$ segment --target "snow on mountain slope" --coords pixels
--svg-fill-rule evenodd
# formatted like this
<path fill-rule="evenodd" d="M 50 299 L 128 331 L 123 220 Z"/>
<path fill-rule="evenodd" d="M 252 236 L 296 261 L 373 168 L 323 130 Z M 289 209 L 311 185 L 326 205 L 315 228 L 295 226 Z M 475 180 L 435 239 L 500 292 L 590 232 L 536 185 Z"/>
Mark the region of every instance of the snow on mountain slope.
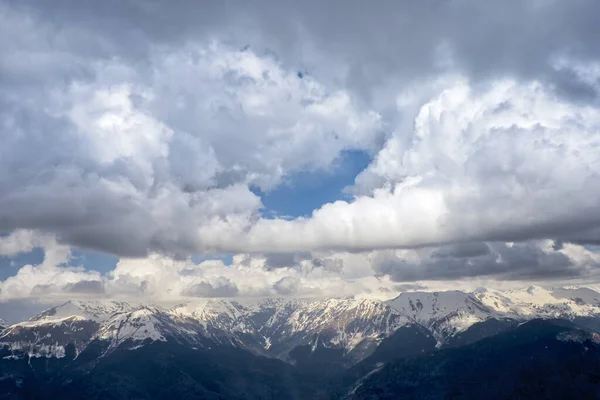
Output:
<path fill-rule="evenodd" d="M 107 320 L 114 314 L 131 311 L 140 307 L 125 302 L 113 301 L 82 301 L 72 300 L 57 306 L 49 309 L 30 318 L 28 322 L 32 325 L 37 323 L 58 322 L 65 318 L 76 316 L 86 320 L 98 321 L 98 322 Z"/>
<path fill-rule="evenodd" d="M 439 343 L 448 337 L 463 331 L 476 323 L 492 318 L 507 318 L 521 320 L 526 320 L 536 318 L 561 318 L 572 319 L 576 317 L 600 317 L 600 294 L 589 288 L 581 287 L 560 288 L 549 290 L 536 286 L 531 286 L 524 289 L 503 292 L 498 290 L 482 288 L 477 289 L 471 293 L 457 291 L 435 292 L 415 292 L 403 293 L 396 298 L 387 302 L 389 306 L 430 330 Z"/>
<path fill-rule="evenodd" d="M 247 317 L 251 310 L 246 306 L 235 300 L 217 300 L 206 299 L 202 300 L 198 300 L 183 304 L 169 310 L 169 314 L 182 318 L 190 318 L 196 321 L 206 329 L 216 329 L 231 332 L 250 333 L 254 332 L 253 328 L 247 319 Z"/>
<path fill-rule="evenodd" d="M 548 290 L 538 286 L 531 286 L 525 289 L 502 292 L 486 289 L 478 289 L 473 293 L 485 306 L 508 318 L 522 319 L 543 318 L 564 318 L 571 319 L 577 317 L 593 317 L 600 316 L 600 294 L 588 288 L 583 287 L 559 288 Z"/>
<path fill-rule="evenodd" d="M 130 349 L 136 348 L 149 341 L 165 341 L 169 338 L 192 345 L 197 343 L 200 333 L 197 328 L 199 324 L 179 319 L 174 319 L 167 311 L 155 306 L 140 307 L 140 308 L 127 312 L 117 313 L 104 323 L 100 327 L 92 339 L 96 339 L 107 343 L 107 347 L 106 351 L 110 351 L 127 343 Z"/>
<path fill-rule="evenodd" d="M 98 330 L 99 324 L 95 321 L 85 319 L 79 316 L 73 316 L 69 317 L 62 317 L 56 320 L 40 322 L 33 324 L 29 321 L 22 323 L 10 326 L 0 333 L 0 346 L 14 352 L 26 354 L 30 357 L 56 357 L 60 358 L 65 356 L 67 347 L 72 344 L 76 353 L 80 352 L 88 343 L 93 334 Z"/>
<path fill-rule="evenodd" d="M 63 357 L 71 344 L 78 355 L 92 341 L 101 341 L 109 352 L 117 348 L 134 349 L 148 342 L 173 340 L 194 347 L 210 347 L 215 344 L 228 345 L 245 348 L 260 354 L 285 359 L 296 346 L 309 346 L 313 351 L 320 347 L 340 349 L 353 360 L 360 360 L 370 353 L 381 341 L 390 336 L 400 327 L 410 324 L 418 324 L 430 331 L 439 343 L 479 322 L 494 318 L 506 318 L 510 319 L 600 317 L 600 294 L 584 286 L 548 290 L 533 286 L 522 290 L 502 291 L 480 288 L 471 293 L 457 291 L 437 292 L 408 292 L 388 301 L 349 298 L 316 300 L 275 298 L 247 300 L 201 299 L 169 308 L 110 301 L 71 301 L 49 309 L 23 322 L 9 326 L 0 333 L 0 346 L 10 351 L 10 356 L 27 355 L 31 357 Z"/>
<path fill-rule="evenodd" d="M 102 302 L 98 301 L 69 301 L 34 316 L 27 321 L 8 326 L 0 335 L 0 346 L 8 349 L 13 352 L 25 353 L 30 357 L 63 357 L 66 353 L 67 345 L 73 345 L 76 354 L 83 350 L 94 336 L 103 322 L 107 320 L 113 315 L 134 309 L 135 307 L 127 303 L 111 301 Z"/>
<path fill-rule="evenodd" d="M 68 302 L 60 306 L 52 308 L 22 323 L 14 325 L 0 337 L 0 344 L 13 350 L 20 351 L 29 345 L 33 350 L 26 353 L 44 356 L 62 356 L 67 345 L 74 341 L 78 353 L 90 342 L 96 340 L 106 342 L 108 352 L 127 343 L 128 348 L 134 348 L 148 341 L 164 341 L 170 339 L 196 346 L 215 344 L 227 344 L 246 348 L 260 353 L 284 358 L 295 346 L 307 344 L 341 348 L 348 352 L 360 347 L 368 347 L 379 342 L 409 320 L 379 302 L 370 300 L 336 299 L 321 301 L 278 299 L 259 299 L 251 301 L 217 300 L 196 301 L 170 308 L 155 306 L 138 306 L 113 302 Z M 60 335 L 57 330 L 67 332 Z"/>
<path fill-rule="evenodd" d="M 463 331 L 474 324 L 497 316 L 496 312 L 482 304 L 473 294 L 456 291 L 449 291 L 445 292 L 413 292 L 403 293 L 394 299 L 387 302 L 389 306 L 419 324 L 430 330 L 439 343 L 447 337 Z"/>
<path fill-rule="evenodd" d="M 338 348 L 343 349 L 345 353 L 354 353 L 352 357 L 360 359 L 367 355 L 369 351 L 401 326 L 410 323 L 408 319 L 379 301 L 345 298 L 317 301 L 303 301 L 281 302 L 274 305 L 272 301 L 263 302 L 257 305 L 264 315 L 268 309 L 272 310 L 270 317 L 260 325 L 262 321 L 254 319 L 260 312 L 252 316 L 266 342 L 270 353 L 282 358 L 291 350 L 298 345 L 309 345 L 314 349 L 319 346 L 329 348 Z"/>
<path fill-rule="evenodd" d="M 520 309 L 527 306 L 522 305 L 505 293 L 497 290 L 484 288 L 478 288 L 473 292 L 473 296 L 475 297 L 487 308 L 495 311 L 499 314 L 508 318 L 521 319 L 520 315 L 527 311 L 525 307 L 524 311 Z"/>
<path fill-rule="evenodd" d="M 554 297 L 561 299 L 569 299 L 574 301 L 580 304 L 585 304 L 597 306 L 600 306 L 600 293 L 595 291 L 590 288 L 584 287 L 580 287 L 570 286 L 572 287 L 557 288 L 553 288 L 551 292 Z"/>
<path fill-rule="evenodd" d="M 305 344 L 314 345 L 317 340 L 322 346 L 343 348 L 347 353 L 360 344 L 377 343 L 392 333 L 400 326 L 408 322 L 407 318 L 401 316 L 379 301 L 361 300 L 351 298 L 320 300 L 316 301 L 275 298 L 239 302 L 235 301 L 215 300 L 191 303 L 174 308 L 171 312 L 179 318 L 186 316 L 197 319 L 209 335 L 216 330 L 220 332 L 228 332 L 241 343 L 250 348 L 260 348 L 267 353 L 282 357 L 295 346 Z"/>

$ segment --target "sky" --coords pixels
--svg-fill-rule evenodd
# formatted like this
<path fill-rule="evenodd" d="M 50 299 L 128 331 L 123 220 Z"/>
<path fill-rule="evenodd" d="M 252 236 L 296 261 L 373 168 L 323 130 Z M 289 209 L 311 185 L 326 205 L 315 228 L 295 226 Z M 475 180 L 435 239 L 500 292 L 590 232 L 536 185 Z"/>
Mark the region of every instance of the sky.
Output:
<path fill-rule="evenodd" d="M 9 308 L 51 303 L 70 298 L 109 298 L 171 301 L 200 297 L 297 296 L 302 297 L 351 296 L 389 297 L 403 290 L 543 285 L 594 284 L 600 280 L 600 25 L 600 3 L 594 0 L 548 0 L 485 2 L 475 0 L 371 1 L 236 1 L 211 2 L 154 0 L 58 1 L 7 0 L 0 2 L 0 303 Z"/>

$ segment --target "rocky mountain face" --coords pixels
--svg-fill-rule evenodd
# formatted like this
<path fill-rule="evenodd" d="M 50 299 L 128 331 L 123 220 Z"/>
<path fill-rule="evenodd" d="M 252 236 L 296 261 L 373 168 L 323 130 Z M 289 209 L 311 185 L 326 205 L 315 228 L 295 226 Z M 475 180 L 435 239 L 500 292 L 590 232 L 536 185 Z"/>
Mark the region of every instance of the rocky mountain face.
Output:
<path fill-rule="evenodd" d="M 406 358 L 421 359 L 428 354 L 437 357 L 454 357 L 457 348 L 478 352 L 478 343 L 503 337 L 504 342 L 496 342 L 500 348 L 514 346 L 520 326 L 538 321 L 564 321 L 557 332 L 555 323 L 544 327 L 543 333 L 553 332 L 547 339 L 562 343 L 552 348 L 563 349 L 566 343 L 577 343 L 584 353 L 597 346 L 600 329 L 600 294 L 588 288 L 563 288 L 548 290 L 538 287 L 530 287 L 522 290 L 506 291 L 479 289 L 469 293 L 458 291 L 436 292 L 408 292 L 388 301 L 380 301 L 350 298 L 317 300 L 275 298 L 250 300 L 228 299 L 201 299 L 172 307 L 111 301 L 70 301 L 47 310 L 25 321 L 5 327 L 0 334 L 0 392 L 19 393 L 32 384 L 39 390 L 58 390 L 64 398 L 77 398 L 77 390 L 87 393 L 96 386 L 88 379 L 98 379 L 104 384 L 113 384 L 112 368 L 123 369 L 134 382 L 125 381 L 117 390 L 129 396 L 131 387 L 142 386 L 154 393 L 149 380 L 156 371 L 129 376 L 145 362 L 162 371 L 168 366 L 176 379 L 185 379 L 199 394 L 188 398 L 211 398 L 210 392 L 221 393 L 214 398 L 228 398 L 232 375 L 242 391 L 256 379 L 277 380 L 287 398 L 328 398 L 333 395 L 356 398 L 358 392 L 370 393 L 380 385 L 387 386 L 393 396 L 397 387 L 385 381 L 398 372 L 398 368 L 386 367 Z M 423 374 L 432 365 L 416 361 L 408 369 Z M 265 396 L 275 395 L 266 385 L 252 389 Z M 210 389 L 211 382 L 218 382 L 224 386 Z M 61 393 L 64 385 L 76 392 Z M 200 374 L 190 379 L 192 372 Z"/>
<path fill-rule="evenodd" d="M 378 366 L 367 373 L 362 373 L 360 378 L 354 377 L 353 384 L 346 385 L 337 393 L 336 398 L 360 400 L 365 399 L 492 399 L 597 399 L 600 387 L 600 334 L 579 329 L 576 325 L 563 320 L 547 319 L 535 319 L 520 324 L 497 334 L 460 347 L 444 348 L 420 357 L 400 357 Z"/>
<path fill-rule="evenodd" d="M 137 305 L 120 302 L 71 301 L 50 309 L 23 322 L 7 327 L 0 336 L 0 344 L 14 352 L 14 356 L 43 357 L 64 357 L 66 345 L 74 345 L 77 354 L 91 343 L 101 343 L 107 353 L 119 347 L 133 349 L 152 341 L 172 341 L 194 347 L 209 347 L 213 345 L 228 345 L 249 350 L 257 354 L 289 360 L 289 352 L 298 346 L 304 345 L 341 348 L 352 361 L 360 360 L 383 339 L 400 327 L 411 322 L 406 317 L 385 303 L 367 300 L 343 299 L 331 299 L 319 301 L 272 299 L 265 299 L 244 303 L 234 300 L 209 300 L 185 304 L 170 308 L 153 305 Z"/>
<path fill-rule="evenodd" d="M 233 299 L 200 300 L 172 307 L 167 307 L 111 301 L 70 301 L 47 310 L 23 322 L 8 326 L 0 333 L 0 345 L 13 352 L 12 357 L 64 357 L 67 345 L 73 345 L 77 355 L 91 343 L 101 343 L 107 353 L 119 347 L 133 349 L 154 341 L 172 341 L 194 347 L 209 347 L 213 345 L 229 345 L 248 350 L 253 353 L 294 362 L 289 353 L 299 346 L 310 346 L 312 352 L 318 348 L 339 349 L 350 365 L 370 355 L 383 339 L 388 338 L 400 327 L 414 325 L 424 328 L 435 338 L 439 347 L 452 338 L 474 325 L 491 319 L 523 321 L 538 318 L 560 318 L 570 320 L 577 318 L 595 318 L 600 316 L 600 294 L 588 288 L 564 288 L 548 290 L 538 287 L 530 287 L 522 290 L 503 292 L 486 289 L 478 289 L 471 293 L 457 291 L 437 292 L 406 292 L 389 301 L 382 301 L 346 298 L 341 299 L 309 300 L 275 298 L 244 301 Z"/>

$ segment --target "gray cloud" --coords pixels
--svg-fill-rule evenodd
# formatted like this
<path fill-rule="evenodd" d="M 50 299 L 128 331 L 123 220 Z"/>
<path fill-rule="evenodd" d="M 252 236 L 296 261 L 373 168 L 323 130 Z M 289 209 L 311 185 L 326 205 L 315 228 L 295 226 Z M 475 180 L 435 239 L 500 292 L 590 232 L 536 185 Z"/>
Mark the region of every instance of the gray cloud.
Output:
<path fill-rule="evenodd" d="M 95 31 L 104 23 L 105 9 L 96 15 L 90 2 L 88 17 L 74 14 L 88 9 L 66 10 L 57 5 L 57 21 L 47 21 L 34 5 L 0 6 L 2 61 L 0 71 L 10 80 L 0 82 L 0 138 L 0 230 L 33 229 L 55 233 L 63 243 L 137 258 L 153 250 L 180 258 L 203 249 L 203 234 L 212 237 L 224 219 L 239 234 L 257 217 L 261 202 L 248 188 L 253 184 L 266 190 L 278 184 L 284 175 L 299 169 L 322 169 L 328 167 L 344 149 L 371 147 L 369 132 L 379 124 L 376 114 L 363 112 L 350 102 L 325 117 L 319 110 L 303 105 L 305 101 L 328 108 L 329 102 L 348 97 L 343 92 L 328 93 L 319 82 L 297 76 L 296 69 L 288 70 L 272 57 L 264 57 L 223 44 L 211 48 L 213 40 L 199 38 L 196 46 L 188 46 L 185 38 L 174 47 L 158 51 L 150 35 L 137 38 L 155 50 L 141 63 L 133 65 L 128 57 L 115 58 L 119 46 L 130 45 L 126 37 L 118 38 L 103 30 Z M 63 65 L 76 64 L 87 73 L 77 74 Z M 297 137 L 297 146 L 285 146 L 291 135 Z M 283 133 L 276 137 L 265 134 L 269 128 Z M 86 42 L 101 43 L 100 48 L 83 46 Z M 358 129 L 348 125 L 348 114 L 358 117 L 351 122 Z M 55 38 L 56 46 L 45 41 L 48 34 Z M 132 8 L 136 19 L 146 12 Z M 263 105 L 251 103 L 258 97 L 267 103 Z M 264 70 L 256 76 L 253 66 Z M 67 18 L 58 26 L 52 25 L 62 18 Z M 274 114 L 265 116 L 263 108 Z M 27 74 L 37 77 L 33 83 Z"/>
<path fill-rule="evenodd" d="M 401 292 L 410 291 L 417 291 L 421 290 L 425 288 L 425 286 L 418 284 L 401 284 L 394 286 L 394 289 Z"/>
<path fill-rule="evenodd" d="M 62 286 L 54 284 L 38 284 L 32 287 L 31 291 L 31 295 L 35 297 L 38 296 L 43 297 L 50 294 L 56 294 L 69 293 L 75 295 L 97 295 L 105 293 L 104 283 L 102 281 L 94 280 L 82 280 L 75 282 L 66 284 Z"/>
<path fill-rule="evenodd" d="M 338 273 L 342 272 L 343 266 L 343 260 L 336 258 L 313 258 L 312 262 L 313 266 L 323 268 L 328 271 Z"/>
<path fill-rule="evenodd" d="M 495 3 L 475 1 L 319 2 L 219 2 L 209 5 L 194 1 L 141 3 L 133 1 L 55 1 L 51 3 L 25 0 L 0 5 L 0 230 L 33 229 L 57 235 L 62 243 L 138 258 L 154 251 L 180 258 L 205 249 L 275 252 L 267 256 L 267 266 L 275 268 L 298 262 L 298 257 L 283 253 L 322 247 L 348 250 L 418 246 L 469 240 L 474 243 L 441 248 L 430 263 L 447 263 L 449 272 L 462 269 L 458 260 L 468 259 L 476 263 L 471 274 L 504 274 L 491 256 L 504 252 L 511 265 L 559 266 L 568 272 L 570 265 L 557 254 L 551 256 L 496 248 L 490 250 L 475 241 L 523 241 L 535 238 L 557 238 L 563 242 L 598 243 L 598 191 L 597 125 L 585 106 L 597 107 L 598 80 L 587 68 L 599 60 L 598 1 L 507 1 Z M 325 213 L 343 206 L 328 207 L 313 226 L 303 220 L 283 230 L 281 221 L 268 221 L 256 228 L 261 202 L 248 188 L 251 184 L 269 191 L 294 171 L 328 169 L 343 150 L 358 149 L 377 155 L 373 165 L 358 178 L 355 193 L 372 195 L 373 190 L 403 182 L 407 176 L 434 176 L 422 186 L 426 189 L 451 186 L 475 188 L 468 196 L 440 190 L 446 214 L 432 217 L 435 223 L 402 224 L 412 215 L 398 214 L 390 226 L 408 234 L 378 229 L 386 223 L 374 223 L 364 208 L 349 217 L 343 210 L 329 218 Z M 518 94 L 482 113 L 490 124 L 471 123 L 454 143 L 466 143 L 464 151 L 435 144 L 455 128 L 437 129 L 452 119 L 452 109 L 441 109 L 429 122 L 430 142 L 405 127 L 415 125 L 413 111 L 439 93 L 438 88 L 419 92 L 412 108 L 397 110 L 404 89 L 456 73 L 468 80 L 473 97 L 486 92 L 498 78 L 512 78 L 525 85 L 535 81 L 567 105 L 577 105 L 555 130 L 556 121 L 506 128 L 496 124 L 502 118 L 520 121 L 536 113 L 513 102 Z M 455 120 L 463 121 L 478 104 L 473 100 Z M 373 201 L 366 206 L 377 211 L 383 204 Z M 390 208 L 407 209 L 401 201 Z M 483 132 L 478 141 L 470 133 Z M 539 137 L 532 144 L 522 138 Z"/>
<path fill-rule="evenodd" d="M 452 258 L 471 258 L 490 254 L 490 248 L 485 242 L 469 242 L 467 243 L 458 243 L 448 246 L 444 246 L 434 251 L 431 256 L 433 258 L 447 259 Z"/>
<path fill-rule="evenodd" d="M 56 285 L 50 284 L 39 284 L 32 287 L 31 291 L 31 295 L 36 296 L 42 296 L 54 293 L 59 292 L 60 288 Z"/>
<path fill-rule="evenodd" d="M 65 289 L 63 289 L 67 292 L 77 294 L 101 294 L 105 292 L 104 284 L 102 281 L 92 280 L 83 280 L 70 284 L 66 285 Z"/>
<path fill-rule="evenodd" d="M 297 253 L 271 253 L 266 255 L 265 262 L 265 266 L 267 269 L 288 267 L 292 267 L 296 265 L 301 261 L 311 259 L 312 255 L 308 252 L 299 252 Z"/>
<path fill-rule="evenodd" d="M 282 295 L 292 295 L 299 289 L 300 283 L 298 279 L 294 277 L 284 277 L 273 284 L 273 288 L 277 294 Z"/>
<path fill-rule="evenodd" d="M 433 249 L 423 249 L 416 252 L 421 256 L 416 260 L 412 257 L 404 257 L 393 252 L 382 252 L 376 255 L 373 261 L 374 268 L 377 273 L 390 276 L 394 281 L 405 282 L 427 280 L 458 280 L 463 278 L 486 277 L 502 280 L 529 280 L 540 281 L 564 278 L 584 277 L 589 273 L 588 268 L 600 268 L 597 264 L 577 264 L 565 254 L 551 247 L 544 250 L 537 242 L 527 242 L 510 244 L 498 242 L 486 243 L 474 242 L 448 245 Z"/>
<path fill-rule="evenodd" d="M 583 230 L 578 232 L 574 232 L 569 234 L 558 237 L 557 242 L 560 243 L 568 242 L 573 243 L 584 245 L 600 245 L 600 228 L 591 228 L 593 229 Z M 590 219 L 594 220 L 594 216 L 590 216 Z"/>
<path fill-rule="evenodd" d="M 511 0 L 500 3 L 482 3 L 474 0 L 458 2 L 430 0 L 420 2 L 402 1 L 393 2 L 381 1 L 370 2 L 368 6 L 358 0 L 324 3 L 311 0 L 299 3 L 290 0 L 274 3 L 267 1 L 202 4 L 192 1 L 181 1 L 176 8 L 166 1 L 156 1 L 147 6 L 133 1 L 82 2 L 58 1 L 51 4 L 28 1 L 14 3 L 13 8 L 53 27 L 62 26 L 81 34 L 66 42 L 71 52 L 91 57 L 106 58 L 115 54 L 132 60 L 149 57 L 150 48 L 154 45 L 173 47 L 187 41 L 216 37 L 238 43 L 240 48 L 248 45 L 269 48 L 292 65 L 304 61 L 313 73 L 323 73 L 331 65 L 349 65 L 344 77 L 364 90 L 389 82 L 389 78 L 410 78 L 439 72 L 444 64 L 442 44 L 455 59 L 455 64 L 474 76 L 487 77 L 491 75 L 518 74 L 527 79 L 548 77 L 558 86 L 579 95 L 579 89 L 570 90 L 578 78 L 565 76 L 552 69 L 548 62 L 558 53 L 567 53 L 582 59 L 595 59 L 600 49 L 596 39 L 598 28 L 595 17 L 600 11 L 598 3 L 592 0 L 582 0 L 577 2 L 551 1 L 526 2 Z M 326 53 L 329 65 L 318 65 Z M 91 33 L 101 34 L 98 39 L 91 38 Z M 335 76 L 337 69 L 330 73 Z"/>
<path fill-rule="evenodd" d="M 41 302 L 35 299 L 18 299 L 16 300 L 11 300 L 0 302 L 0 314 L 4 320 L 10 323 L 20 322 L 33 315 L 35 315 L 56 304 L 49 304 Z"/>
<path fill-rule="evenodd" d="M 228 278 L 220 277 L 214 283 L 206 282 L 195 283 L 181 293 L 186 296 L 201 297 L 232 297 L 237 295 L 239 291 L 236 284 L 229 279 Z"/>

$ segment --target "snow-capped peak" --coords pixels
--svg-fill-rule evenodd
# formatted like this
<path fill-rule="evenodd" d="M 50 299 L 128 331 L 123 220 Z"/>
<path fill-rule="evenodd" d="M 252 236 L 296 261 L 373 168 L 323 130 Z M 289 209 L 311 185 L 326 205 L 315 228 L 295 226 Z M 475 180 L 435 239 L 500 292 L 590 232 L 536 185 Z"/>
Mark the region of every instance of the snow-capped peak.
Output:
<path fill-rule="evenodd" d="M 60 305 L 47 310 L 30 318 L 28 322 L 48 322 L 61 320 L 67 318 L 73 317 L 100 322 L 108 319 L 114 314 L 130 311 L 138 307 L 125 302 L 115 301 L 92 301 L 70 300 Z"/>
<path fill-rule="evenodd" d="M 482 314 L 489 315 L 490 312 L 472 294 L 459 291 L 447 291 L 443 292 L 409 292 L 400 294 L 399 296 L 387 302 L 391 307 L 421 323 L 426 323 L 433 319 L 443 317 L 456 312 L 465 311 L 472 314 Z"/>
<path fill-rule="evenodd" d="M 389 306 L 423 326 L 431 330 L 438 341 L 444 340 L 443 338 L 465 330 L 476 323 L 484 321 L 496 315 L 495 311 L 483 305 L 474 294 L 457 291 L 447 291 L 445 292 L 412 292 L 402 293 L 397 297 L 387 302 Z"/>
<path fill-rule="evenodd" d="M 173 307 L 132 304 L 114 301 L 70 301 L 42 312 L 27 321 L 10 326 L 0 334 L 0 343 L 16 351 L 26 351 L 31 356 L 63 356 L 68 344 L 73 343 L 78 353 L 93 341 L 105 342 L 109 351 L 118 348 L 134 348 L 148 342 L 173 340 L 191 344 L 195 347 L 218 343 L 243 347 L 262 354 L 285 358 L 295 346 L 308 345 L 313 349 L 324 346 L 344 349 L 345 353 L 359 354 L 355 357 L 360 360 L 364 352 L 395 332 L 399 327 L 409 324 L 417 324 L 428 330 L 440 343 L 477 323 L 493 318 L 510 319 L 600 317 L 600 294 L 587 287 L 545 289 L 536 285 L 521 290 L 503 291 L 479 288 L 470 293 L 458 291 L 434 292 L 406 292 L 391 300 L 384 301 L 355 298 L 343 298 L 319 300 L 274 298 L 245 300 L 235 299 L 200 299 Z"/>
<path fill-rule="evenodd" d="M 592 305 L 596 305 L 600 306 L 600 293 L 597 292 L 590 288 L 580 286 L 577 287 L 554 288 L 551 293 L 555 298 L 564 299 L 568 299 L 580 303 Z"/>
<path fill-rule="evenodd" d="M 566 318 L 600 316 L 600 294 L 591 289 L 582 287 L 576 288 L 557 288 L 550 290 L 537 286 L 531 286 L 524 289 L 502 292 L 489 290 L 485 292 L 473 293 L 485 306 L 508 318 L 526 319 L 539 318 Z"/>
<path fill-rule="evenodd" d="M 94 338 L 109 342 L 108 350 L 116 348 L 127 341 L 132 341 L 135 347 L 137 342 L 142 342 L 147 340 L 154 341 L 158 340 L 165 341 L 164 328 L 169 324 L 161 316 L 161 310 L 155 307 L 142 307 L 129 311 L 116 313 L 100 327 Z"/>

